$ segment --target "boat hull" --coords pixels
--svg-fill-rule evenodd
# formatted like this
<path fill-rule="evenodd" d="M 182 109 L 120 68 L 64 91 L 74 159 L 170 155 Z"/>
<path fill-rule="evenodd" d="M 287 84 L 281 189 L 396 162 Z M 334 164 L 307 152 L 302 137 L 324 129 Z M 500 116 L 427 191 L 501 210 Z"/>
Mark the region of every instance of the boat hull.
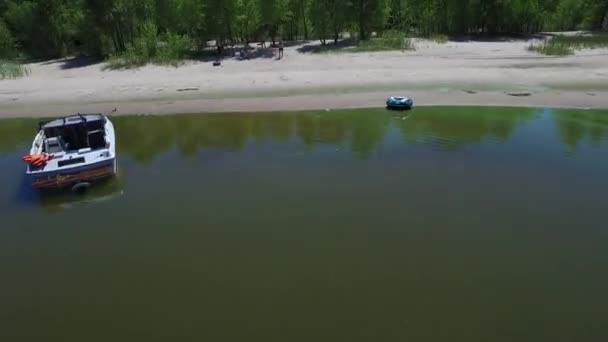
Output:
<path fill-rule="evenodd" d="M 412 109 L 412 106 L 410 105 L 401 105 L 391 104 L 387 104 L 387 108 L 389 109 L 402 110 L 408 110 Z"/>
<path fill-rule="evenodd" d="M 413 105 L 413 101 L 411 99 L 407 98 L 401 98 L 391 97 L 387 99 L 386 104 L 387 108 L 389 109 L 404 110 L 408 110 L 412 109 Z"/>
<path fill-rule="evenodd" d="M 116 173 L 116 164 L 115 159 L 109 159 L 97 163 L 85 165 L 79 167 L 66 170 L 57 170 L 29 175 L 31 178 L 31 183 L 34 188 L 41 189 L 59 189 L 73 186 L 76 184 L 86 182 L 93 182 L 114 176 Z"/>

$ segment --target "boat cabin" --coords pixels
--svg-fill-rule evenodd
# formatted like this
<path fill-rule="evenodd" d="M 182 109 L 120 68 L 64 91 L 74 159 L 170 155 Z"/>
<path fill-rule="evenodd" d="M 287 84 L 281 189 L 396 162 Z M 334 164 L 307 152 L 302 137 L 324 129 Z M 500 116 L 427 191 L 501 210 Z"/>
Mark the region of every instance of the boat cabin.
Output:
<path fill-rule="evenodd" d="M 105 128 L 106 118 L 100 114 L 80 114 L 61 118 L 40 125 L 40 129 L 44 132 L 43 151 L 48 154 L 59 154 L 63 152 L 104 149 L 108 147 Z"/>

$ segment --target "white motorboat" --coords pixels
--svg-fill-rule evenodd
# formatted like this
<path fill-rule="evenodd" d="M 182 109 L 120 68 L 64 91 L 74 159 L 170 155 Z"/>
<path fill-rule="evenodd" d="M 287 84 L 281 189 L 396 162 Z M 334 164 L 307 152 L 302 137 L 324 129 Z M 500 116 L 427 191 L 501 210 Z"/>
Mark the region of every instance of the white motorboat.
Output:
<path fill-rule="evenodd" d="M 39 189 L 61 188 L 68 187 L 85 187 L 94 181 L 114 176 L 116 172 L 116 148 L 114 127 L 111 121 L 103 114 L 77 114 L 56 119 L 41 125 L 38 133 L 34 139 L 29 155 L 22 158 L 28 165 L 26 175 L 30 178 L 32 186 Z"/>

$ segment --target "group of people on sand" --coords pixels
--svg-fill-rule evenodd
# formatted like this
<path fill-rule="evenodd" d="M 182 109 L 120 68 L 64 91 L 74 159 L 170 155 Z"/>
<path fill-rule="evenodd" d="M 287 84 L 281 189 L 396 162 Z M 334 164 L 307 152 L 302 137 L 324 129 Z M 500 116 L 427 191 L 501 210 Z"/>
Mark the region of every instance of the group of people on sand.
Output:
<path fill-rule="evenodd" d="M 283 41 L 281 40 L 274 46 L 278 47 L 278 59 L 281 59 L 284 55 L 284 50 Z M 266 48 L 265 40 L 258 44 L 262 48 Z"/>
<path fill-rule="evenodd" d="M 284 45 L 282 40 L 275 45 L 278 51 L 277 59 L 281 60 L 284 56 Z M 249 52 L 250 47 L 246 46 L 242 48 L 241 48 L 239 52 L 241 59 L 250 59 Z M 219 45 L 217 47 L 217 53 L 218 59 L 222 57 L 224 53 L 224 49 L 223 46 Z M 266 46 L 264 42 L 263 42 L 259 44 L 261 48 L 265 48 Z"/>

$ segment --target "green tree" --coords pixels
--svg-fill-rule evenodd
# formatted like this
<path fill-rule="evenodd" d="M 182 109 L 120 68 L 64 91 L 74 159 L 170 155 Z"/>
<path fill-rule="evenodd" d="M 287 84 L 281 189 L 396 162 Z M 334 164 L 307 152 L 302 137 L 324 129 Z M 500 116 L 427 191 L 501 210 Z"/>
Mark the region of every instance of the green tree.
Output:
<path fill-rule="evenodd" d="M 308 40 L 309 36 L 308 20 L 307 15 L 310 4 L 310 0 L 293 0 L 294 6 L 293 13 L 296 13 L 300 20 L 301 26 L 303 30 L 305 40 Z"/>
<path fill-rule="evenodd" d="M 325 46 L 327 38 L 329 37 L 331 16 L 327 8 L 328 0 L 312 0 L 310 8 L 309 16 L 310 16 L 312 25 L 316 38 L 320 39 L 321 43 Z"/>
<path fill-rule="evenodd" d="M 352 6 L 352 2 L 348 0 L 312 0 L 310 8 L 310 16 L 314 32 L 324 45 L 326 40 L 327 39 L 332 38 L 337 45 L 337 43 L 340 35 L 346 28 L 351 18 L 350 17 L 353 9 Z"/>
<path fill-rule="evenodd" d="M 274 42 L 277 37 L 295 39 L 303 36 L 306 40 L 311 32 L 324 43 L 328 39 L 337 40 L 341 32 L 351 29 L 358 31 L 359 39 L 369 39 L 374 32 L 380 34 L 386 29 L 412 32 L 425 35 L 441 34 L 494 34 L 535 32 L 543 29 L 560 30 L 586 29 L 593 30 L 606 30 L 608 26 L 608 0 L 0 0 L 0 21 L 4 22 L 1 33 L 2 54 L 20 54 L 36 58 L 52 58 L 69 54 L 90 53 L 105 55 L 123 54 L 127 50 L 147 39 L 152 24 L 156 28 L 154 36 L 160 44 L 170 40 L 182 49 L 193 39 L 201 49 L 208 39 L 216 39 L 221 43 L 228 41 L 249 41 L 261 34 L 269 35 Z"/>
<path fill-rule="evenodd" d="M 83 17 L 81 4 L 81 0 L 31 0 L 29 1 L 12 1 L 4 2 L 1 7 L 5 10 L 3 14 L 7 25 L 13 33 L 17 42 L 28 55 L 39 58 L 56 57 L 71 53 L 80 32 L 80 25 Z"/>
<path fill-rule="evenodd" d="M 353 10 L 352 6 L 352 2 L 349 0 L 329 0 L 331 15 L 330 22 L 331 31 L 333 35 L 334 43 L 337 44 L 340 35 L 348 26 L 351 19 L 348 14 Z"/>
<path fill-rule="evenodd" d="M 110 39 L 114 50 L 108 52 L 121 52 L 125 51 L 128 45 L 133 43 L 137 35 L 138 29 L 146 22 L 148 22 L 155 17 L 155 0 L 85 0 L 85 9 L 88 16 L 94 24 L 101 41 L 102 39 Z M 108 48 L 103 41 L 97 43 L 106 49 Z"/>
<path fill-rule="evenodd" d="M 359 39 L 364 40 L 368 39 L 374 30 L 381 30 L 385 25 L 389 12 L 389 4 L 387 0 L 353 0 L 354 9 L 353 13 L 355 17 L 354 20 L 357 26 L 359 34 Z"/>
<path fill-rule="evenodd" d="M 411 25 L 410 18 L 407 12 L 407 1 L 403 0 L 390 0 L 389 14 L 387 20 L 387 28 L 400 31 L 408 31 Z"/>
<path fill-rule="evenodd" d="M 3 20 L 0 20 L 0 59 L 9 59 L 14 58 L 16 54 L 15 43 L 14 38 L 6 25 Z"/>
<path fill-rule="evenodd" d="M 175 14 L 175 22 L 168 29 L 188 36 L 194 39 L 198 46 L 203 46 L 206 41 L 205 36 L 206 24 L 205 7 L 203 1 L 199 0 L 179 0 L 174 8 Z"/>
<path fill-rule="evenodd" d="M 274 46 L 276 39 L 276 37 L 282 33 L 283 25 L 291 15 L 289 8 L 288 0 L 259 0 L 260 14 L 260 28 L 269 35 Z"/>
<path fill-rule="evenodd" d="M 561 0 L 558 4 L 550 17 L 548 24 L 551 30 L 572 30 L 577 28 L 577 27 L 582 21 L 585 14 L 584 7 L 584 3 L 579 0 Z"/>
<path fill-rule="evenodd" d="M 236 25 L 238 33 L 241 39 L 243 39 L 246 45 L 249 45 L 249 43 L 253 38 L 258 29 L 260 20 L 259 9 L 258 5 L 257 0 L 238 0 L 236 5 L 237 9 Z"/>
<path fill-rule="evenodd" d="M 608 0 L 588 0 L 584 1 L 585 11 L 585 17 L 582 24 L 585 28 L 592 30 L 608 30 Z"/>
<path fill-rule="evenodd" d="M 36 56 L 49 54 L 49 39 L 47 38 L 48 26 L 43 22 L 39 22 L 40 10 L 37 3 L 32 1 L 25 1 L 21 2 L 8 2 L 6 11 L 3 16 L 8 26 L 13 33 L 16 40 L 22 48 Z"/>
<path fill-rule="evenodd" d="M 228 40 L 233 40 L 236 29 L 237 9 L 237 0 L 206 0 L 206 10 L 209 15 L 206 22 L 209 35 L 217 40 L 218 47 L 222 45 Z"/>

